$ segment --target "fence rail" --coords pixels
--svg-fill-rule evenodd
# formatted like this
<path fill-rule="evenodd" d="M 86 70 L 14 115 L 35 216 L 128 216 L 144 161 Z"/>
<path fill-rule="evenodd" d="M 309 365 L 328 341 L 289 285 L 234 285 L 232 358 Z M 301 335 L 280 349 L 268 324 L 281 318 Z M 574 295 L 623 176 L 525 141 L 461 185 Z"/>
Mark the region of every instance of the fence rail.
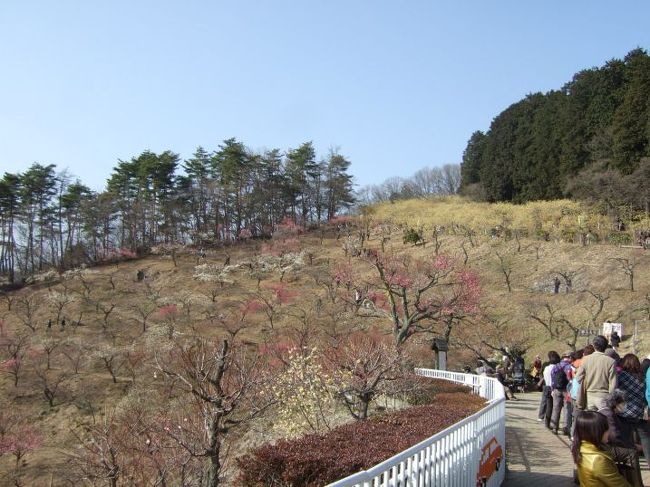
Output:
<path fill-rule="evenodd" d="M 408 486 L 447 487 L 459 487 L 478 486 L 493 487 L 501 485 L 505 476 L 505 397 L 502 385 L 495 379 L 490 377 L 428 369 L 416 369 L 416 374 L 431 378 L 442 379 L 469 386 L 474 392 L 487 400 L 487 404 L 482 410 L 427 439 L 371 468 L 357 473 L 333 483 L 328 487 L 404 487 Z"/>

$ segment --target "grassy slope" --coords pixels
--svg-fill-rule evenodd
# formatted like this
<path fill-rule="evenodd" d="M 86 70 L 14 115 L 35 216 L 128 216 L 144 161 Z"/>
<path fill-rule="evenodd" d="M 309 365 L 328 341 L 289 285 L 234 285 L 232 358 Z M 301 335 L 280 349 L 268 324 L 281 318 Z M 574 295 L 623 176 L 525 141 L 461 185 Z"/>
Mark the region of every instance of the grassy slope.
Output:
<path fill-rule="evenodd" d="M 624 321 L 629 332 L 634 319 L 642 317 L 636 310 L 650 291 L 650 253 L 606 245 L 582 246 L 566 242 L 522 239 L 519 253 L 517 241 L 490 237 L 487 229 L 511 212 L 510 221 L 527 221 L 514 208 L 471 205 L 453 199 L 441 203 L 406 202 L 378 207 L 372 217 L 375 223 L 389 220 L 395 225 L 446 225 L 446 233 L 441 236 L 441 252 L 454 255 L 463 262 L 462 242 L 469 255 L 468 265 L 480 274 L 484 290 L 483 304 L 490 314 L 508 321 L 504 336 L 525 336 L 531 344 L 529 356 L 555 348 L 562 352 L 567 347 L 564 343 L 550 340 L 544 330 L 530 319 L 530 311 L 548 302 L 572 322 L 584 322 L 587 316 L 586 308 L 596 303 L 584 290 L 611 293 L 599 321 L 608 319 Z M 201 334 L 212 335 L 218 332 L 206 317 L 207 311 L 226 310 L 256 291 L 256 281 L 250 278 L 245 267 L 233 274 L 234 284 L 218 288 L 217 303 L 210 302 L 209 289 L 219 285 L 202 283 L 192 278 L 196 257 L 182 254 L 176 268 L 169 258 L 155 257 L 92 269 L 87 276 L 92 287 L 91 300 L 116 305 L 108 321 L 117 345 L 147 346 L 152 327 L 163 320 L 156 314 L 151 315 L 149 332 L 143 334 L 134 305 L 144 303 L 153 291 L 160 293 L 155 305 L 175 302 L 179 308 L 178 327 L 182 330 L 191 321 Z M 131 389 L 131 380 L 124 371 L 115 385 L 92 353 L 95 348 L 112 343 L 113 338 L 102 332 L 102 313 L 80 298 L 83 288 L 79 281 L 73 279 L 66 282 L 76 300 L 64 312 L 69 321 L 84 309 L 84 326 L 75 331 L 70 328 L 63 332 L 55 328 L 50 334 L 57 338 L 78 340 L 88 347 L 88 363 L 66 384 L 64 392 L 53 409 L 48 407 L 29 367 L 18 388 L 14 388 L 9 375 L 0 376 L 0 407 L 20 409 L 46 434 L 45 447 L 27 457 L 29 477 L 45 484 L 49 479 L 49 467 L 63 462 L 62 446 L 73 444 L 70 429 L 81 421 L 89 421 L 91 407 L 99 417 L 104 408 L 114 405 Z M 341 249 L 345 236 L 338 240 L 328 233 L 322 243 L 316 234 L 300 236 L 302 247 L 315 255 L 314 261 L 295 274 L 284 276 L 288 287 L 299 294 L 291 309 L 311 307 L 320 295 L 325 302 L 323 287 L 316 284 L 314 276 L 322 276 L 345 258 Z M 20 322 L 15 312 L 19 298 L 36 293 L 41 305 L 36 315 L 40 327 L 34 338 L 35 343 L 47 335 L 43 324 L 55 313 L 47 301 L 48 289 L 41 284 L 16 292 L 13 311 L 8 311 L 6 302 L 0 303 L 0 313 L 10 329 L 28 331 Z M 434 254 L 430 238 L 425 246 L 404 246 L 401 241 L 401 230 L 394 226 L 387 246 L 393 251 L 425 257 Z M 548 292 L 557 269 L 576 271 L 572 293 L 555 295 Z M 367 319 L 340 314 L 320 317 L 308 324 L 344 327 L 369 324 Z M 243 338 L 253 344 L 260 343 L 271 333 L 262 315 L 255 315 Z M 476 343 L 494 330 L 480 322 L 455 331 L 453 336 Z M 627 280 L 614 257 L 636 258 L 636 292 L 627 291 Z M 246 262 L 259 248 L 259 244 L 251 243 L 230 249 L 231 263 Z M 495 252 L 505 255 L 512 265 L 512 293 L 507 292 Z M 473 362 L 473 354 L 456 348 L 450 354 L 450 363 L 456 367 Z M 552 204 L 544 222 L 560 221 L 566 202 Z M 416 354 L 420 365 L 431 365 L 426 340 L 418 340 L 421 344 Z M 476 229 L 473 248 L 461 230 L 454 232 L 452 222 Z M 300 314 L 293 312 L 294 317 L 285 316 L 275 325 L 280 328 L 299 324 Z M 218 250 L 209 252 L 207 262 L 223 264 L 226 252 Z M 134 281 L 137 269 L 146 269 L 149 286 Z M 13 458 L 2 457 L 0 461 L 0 473 L 9 471 L 13 465 Z M 64 357 L 56 356 L 53 360 L 54 370 L 67 368 Z M 186 310 L 181 302 L 192 296 L 189 321 L 182 317 Z M 378 233 L 373 233 L 369 246 L 379 247 Z M 270 274 L 263 283 L 278 282 L 278 274 Z M 639 346 L 644 354 L 650 352 L 649 340 Z M 138 383 L 150 381 L 151 377 L 138 374 Z M 650 326 L 646 321 L 639 324 L 643 332 Z M 51 289 L 63 291 L 62 284 L 55 284 Z M 111 289 L 110 274 L 114 279 L 116 290 Z"/>

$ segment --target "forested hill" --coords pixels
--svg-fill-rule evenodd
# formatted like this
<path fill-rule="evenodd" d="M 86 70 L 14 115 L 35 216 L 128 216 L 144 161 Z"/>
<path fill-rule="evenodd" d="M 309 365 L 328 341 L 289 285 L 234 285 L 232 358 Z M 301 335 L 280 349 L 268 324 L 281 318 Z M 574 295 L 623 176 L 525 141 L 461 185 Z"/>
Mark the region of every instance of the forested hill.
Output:
<path fill-rule="evenodd" d="M 612 205 L 621 204 L 648 207 L 650 180 L 650 58 L 645 50 L 639 48 L 628 53 L 623 60 L 613 59 L 601 67 L 580 71 L 561 89 L 548 92 L 531 94 L 507 108 L 496 117 L 486 133 L 479 131 L 473 133 L 463 154 L 462 173 L 462 191 L 469 195 L 481 197 L 489 201 L 524 201 L 558 198 L 562 196 L 591 197 L 611 193 Z"/>
<path fill-rule="evenodd" d="M 108 180 L 106 191 L 95 192 L 65 171 L 57 173 L 55 165 L 34 164 L 23 173 L 5 173 L 0 180 L 0 286 L 4 278 L 13 283 L 49 269 L 65 270 L 87 264 L 92 265 L 114 260 L 118 257 L 145 253 L 156 245 L 216 245 L 242 239 L 271 236 L 279 224 L 288 222 L 306 227 L 333 218 L 350 207 L 354 200 L 352 177 L 348 172 L 350 162 L 335 150 L 319 160 L 311 141 L 283 153 L 277 148 L 258 153 L 233 138 L 226 140 L 214 152 L 198 147 L 192 158 L 182 161 L 178 154 L 168 150 L 158 154 L 147 150 L 127 161 L 119 161 Z"/>

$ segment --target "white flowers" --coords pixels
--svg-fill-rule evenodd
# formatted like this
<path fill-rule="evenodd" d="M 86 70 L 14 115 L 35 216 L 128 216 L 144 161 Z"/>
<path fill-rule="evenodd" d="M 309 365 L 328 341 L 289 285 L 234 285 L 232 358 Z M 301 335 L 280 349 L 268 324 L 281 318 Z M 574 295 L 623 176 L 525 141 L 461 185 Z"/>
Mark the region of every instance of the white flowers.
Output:
<path fill-rule="evenodd" d="M 291 350 L 288 354 L 289 365 L 285 371 L 278 376 L 275 384 L 269 392 L 278 400 L 278 419 L 274 424 L 274 428 L 286 437 L 297 436 L 307 431 L 316 432 L 329 428 L 328 419 L 335 407 L 332 379 L 322 367 L 318 360 L 318 349 L 301 351 Z"/>

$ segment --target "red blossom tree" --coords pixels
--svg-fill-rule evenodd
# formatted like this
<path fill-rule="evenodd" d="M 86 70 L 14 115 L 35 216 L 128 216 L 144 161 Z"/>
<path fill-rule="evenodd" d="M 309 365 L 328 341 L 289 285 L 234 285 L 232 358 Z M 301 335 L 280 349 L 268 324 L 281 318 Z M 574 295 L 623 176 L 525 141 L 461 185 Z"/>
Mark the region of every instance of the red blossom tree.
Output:
<path fill-rule="evenodd" d="M 245 303 L 244 307 L 245 313 L 252 313 L 263 312 L 266 316 L 272 330 L 277 319 L 280 315 L 281 309 L 283 305 L 290 303 L 298 296 L 298 292 L 290 289 L 286 284 L 282 282 L 266 284 L 260 291 L 255 294 L 255 297 Z"/>
<path fill-rule="evenodd" d="M 415 333 L 424 332 L 441 332 L 438 328 L 440 324 L 444 325 L 444 336 L 448 340 L 454 324 L 469 315 L 477 312 L 481 290 L 478 275 L 464 268 L 458 268 L 454 260 L 441 254 L 429 259 L 413 259 L 407 256 L 399 256 L 381 253 L 373 253 L 367 258 L 376 271 L 377 280 L 369 285 L 376 287 L 368 292 L 368 299 L 376 303 L 377 309 L 385 313 L 391 321 L 395 343 L 399 346 Z M 378 289 L 383 289 L 384 299 L 377 293 Z"/>

